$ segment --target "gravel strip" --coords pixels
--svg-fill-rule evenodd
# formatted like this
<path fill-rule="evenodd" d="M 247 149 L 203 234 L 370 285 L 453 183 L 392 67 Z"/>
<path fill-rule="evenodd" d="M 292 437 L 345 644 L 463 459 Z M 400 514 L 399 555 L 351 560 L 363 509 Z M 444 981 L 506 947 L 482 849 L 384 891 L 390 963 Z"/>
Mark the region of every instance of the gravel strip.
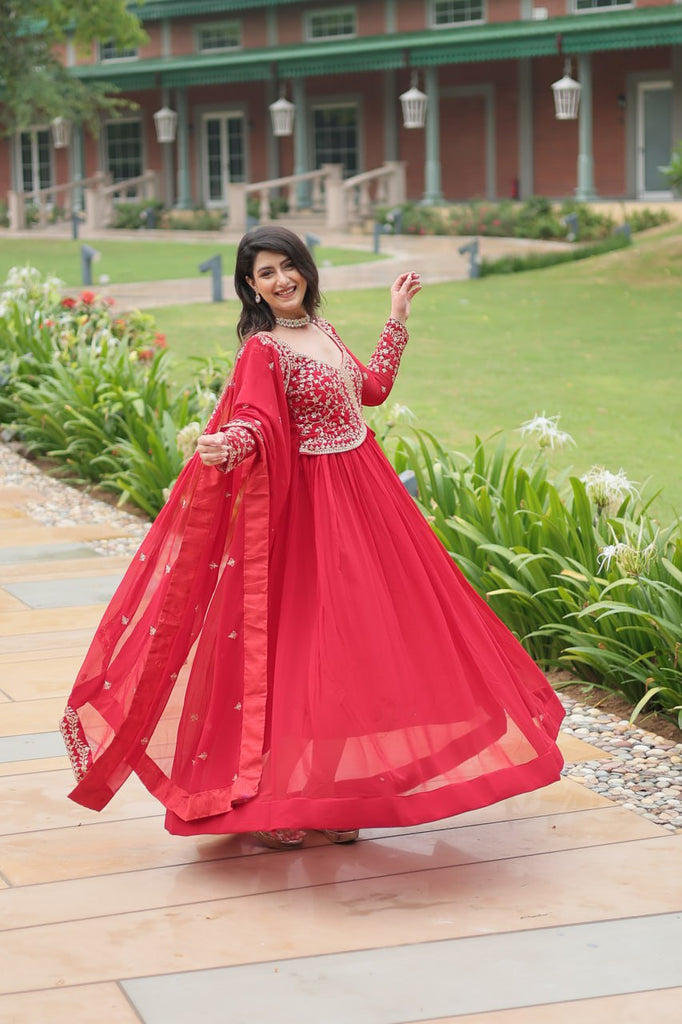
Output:
<path fill-rule="evenodd" d="M 76 488 L 42 471 L 33 463 L 22 457 L 8 445 L 3 443 L 0 447 L 0 487 L 24 487 L 39 492 L 40 499 L 20 499 L 18 503 L 20 509 L 43 525 L 50 527 L 63 527 L 101 524 L 105 529 L 112 526 L 125 530 L 128 536 L 83 542 L 83 546 L 90 547 L 96 554 L 132 556 L 138 548 L 150 525 L 148 521 L 88 495 L 85 491 Z"/>
<path fill-rule="evenodd" d="M 562 727 L 563 731 L 609 754 L 609 758 L 567 765 L 562 774 L 672 832 L 682 830 L 682 746 L 588 705 L 559 694 L 567 713 Z M 92 497 L 44 473 L 5 444 L 0 444 L 0 486 L 29 487 L 40 492 L 41 499 L 20 502 L 23 511 L 45 526 L 56 527 L 99 523 L 127 530 L 127 537 L 87 542 L 97 554 L 133 556 L 149 526 L 148 522 Z"/>
<path fill-rule="evenodd" d="M 564 776 L 582 783 L 589 789 L 642 815 L 649 820 L 673 832 L 682 830 L 682 745 L 630 724 L 597 708 L 560 696 L 567 713 L 561 730 L 609 754 L 609 758 L 582 762 L 565 766 Z"/>

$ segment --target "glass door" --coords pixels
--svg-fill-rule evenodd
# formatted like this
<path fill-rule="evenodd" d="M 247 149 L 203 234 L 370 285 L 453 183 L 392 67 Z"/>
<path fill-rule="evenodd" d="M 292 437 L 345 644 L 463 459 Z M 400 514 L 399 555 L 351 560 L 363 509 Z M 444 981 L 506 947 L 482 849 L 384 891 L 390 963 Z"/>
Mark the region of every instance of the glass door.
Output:
<path fill-rule="evenodd" d="M 27 192 L 51 187 L 53 183 L 52 152 L 49 129 L 34 128 L 20 133 L 20 147 L 21 170 L 20 178 L 22 185 L 22 191 Z"/>
<path fill-rule="evenodd" d="M 642 198 L 670 198 L 670 188 L 661 169 L 669 164 L 672 148 L 672 84 L 669 80 L 657 82 L 640 83 L 638 97 L 638 143 L 637 162 L 638 170 L 637 193 Z"/>
<path fill-rule="evenodd" d="M 202 126 L 203 140 L 203 192 L 205 205 L 216 207 L 226 207 L 228 203 L 228 191 L 227 187 L 230 182 L 242 182 L 246 180 L 245 165 L 245 145 L 244 118 L 242 113 L 222 112 L 204 115 Z"/>

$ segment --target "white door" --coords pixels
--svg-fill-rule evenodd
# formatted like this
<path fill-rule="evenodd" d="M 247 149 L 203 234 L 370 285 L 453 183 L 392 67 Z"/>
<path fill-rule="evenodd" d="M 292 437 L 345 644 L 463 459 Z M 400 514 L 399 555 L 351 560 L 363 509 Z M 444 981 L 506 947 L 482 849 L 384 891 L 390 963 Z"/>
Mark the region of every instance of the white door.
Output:
<path fill-rule="evenodd" d="M 204 114 L 202 123 L 203 179 L 203 195 L 206 206 L 223 207 L 227 205 L 227 187 L 229 182 L 245 182 L 245 153 L 244 118 L 241 113 L 227 112 Z"/>
<path fill-rule="evenodd" d="M 660 81 L 639 84 L 638 95 L 637 118 L 638 122 L 637 137 L 637 196 L 644 199 L 668 199 L 672 193 L 661 168 L 669 164 L 672 148 L 672 83 L 668 81 Z"/>

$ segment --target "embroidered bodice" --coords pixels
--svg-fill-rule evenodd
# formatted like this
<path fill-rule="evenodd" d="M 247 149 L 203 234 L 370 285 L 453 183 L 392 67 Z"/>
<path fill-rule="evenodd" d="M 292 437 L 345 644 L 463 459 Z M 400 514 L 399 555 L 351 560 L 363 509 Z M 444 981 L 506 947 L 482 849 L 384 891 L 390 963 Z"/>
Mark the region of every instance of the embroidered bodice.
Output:
<path fill-rule="evenodd" d="M 406 327 L 398 320 L 389 317 L 373 355 L 364 367 L 344 345 L 331 324 L 319 318 L 315 322 L 334 342 L 339 350 L 340 363 L 338 367 L 298 352 L 275 335 L 263 332 L 248 339 L 237 357 L 242 356 L 247 346 L 261 344 L 271 347 L 273 361 L 278 359 L 282 371 L 292 428 L 298 440 L 299 451 L 306 455 L 319 455 L 348 451 L 361 445 L 367 435 L 367 427 L 362 414 L 362 406 L 380 405 L 387 398 L 393 385 L 408 337 Z M 250 415 L 246 407 L 237 411 L 237 416 L 220 428 L 225 434 L 230 456 L 220 468 L 225 471 L 232 469 L 256 450 L 256 436 L 262 424 Z"/>

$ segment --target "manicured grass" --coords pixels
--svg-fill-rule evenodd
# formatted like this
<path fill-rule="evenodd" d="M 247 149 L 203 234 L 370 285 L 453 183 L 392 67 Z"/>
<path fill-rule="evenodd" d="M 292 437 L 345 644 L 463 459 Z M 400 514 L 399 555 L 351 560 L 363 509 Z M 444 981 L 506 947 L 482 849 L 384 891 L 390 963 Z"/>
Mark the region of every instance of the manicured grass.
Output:
<path fill-rule="evenodd" d="M 129 283 L 200 276 L 198 265 L 217 254 L 223 256 L 223 274 L 232 276 L 237 246 L 217 239 L 194 241 L 182 236 L 168 240 L 152 240 L 142 232 L 132 240 L 99 240 L 88 243 L 102 255 L 93 265 L 93 280 L 96 285 L 102 275 L 106 275 L 111 283 Z M 0 282 L 4 281 L 10 268 L 17 265 L 31 264 L 43 273 L 55 273 L 69 286 L 76 287 L 81 284 L 81 241 L 32 238 L 15 239 L 5 235 L 0 239 Z M 376 260 L 386 256 L 372 254 L 369 241 L 365 249 L 345 249 L 317 246 L 314 254 L 318 265 L 346 265 Z"/>
<path fill-rule="evenodd" d="M 522 274 L 427 287 L 415 301 L 410 325 L 411 339 L 392 398 L 411 407 L 421 424 L 452 446 L 470 451 L 475 433 L 485 437 L 501 429 L 510 433 L 536 413 L 561 414 L 560 426 L 573 436 L 578 447 L 557 452 L 553 457 L 558 468 L 570 466 L 580 475 L 597 463 L 615 471 L 622 467 L 631 480 L 641 483 L 650 478 L 645 494 L 665 488 L 654 508 L 666 522 L 674 507 L 682 512 L 682 478 L 680 458 L 682 327 L 679 280 L 682 273 L 682 232 L 678 229 L 636 243 L 631 249 L 581 263 Z M 236 304 L 173 307 L 155 311 L 160 329 L 167 333 L 169 346 L 179 356 L 178 375 L 192 373 L 186 357 L 235 347 Z M 325 310 L 345 341 L 362 358 L 369 357 L 389 306 L 387 290 L 329 293 Z"/>

